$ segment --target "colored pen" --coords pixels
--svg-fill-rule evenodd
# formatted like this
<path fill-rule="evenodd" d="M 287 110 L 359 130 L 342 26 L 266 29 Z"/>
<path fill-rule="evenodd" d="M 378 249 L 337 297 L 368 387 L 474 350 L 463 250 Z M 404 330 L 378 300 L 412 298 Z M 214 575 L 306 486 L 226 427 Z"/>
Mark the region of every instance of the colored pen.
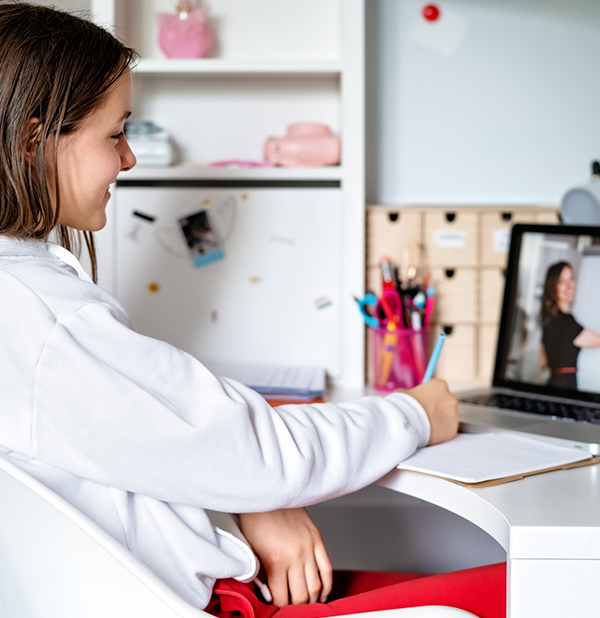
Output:
<path fill-rule="evenodd" d="M 439 335 L 425 372 L 423 379 L 423 383 L 426 382 L 432 378 L 440 355 L 441 350 L 445 341 L 446 337 L 445 333 L 442 331 Z"/>
<path fill-rule="evenodd" d="M 396 327 L 400 327 L 400 316 L 396 314 L 390 305 L 386 297 L 385 289 L 379 300 L 387 318 L 392 322 L 393 322 Z"/>
<path fill-rule="evenodd" d="M 387 388 L 389 378 L 394 358 L 394 356 L 397 351 L 398 341 L 398 331 L 396 325 L 390 320 L 387 325 L 386 332 L 384 336 L 381 350 L 379 358 L 379 364 L 376 373 L 379 377 L 378 383 L 380 387 Z"/>
<path fill-rule="evenodd" d="M 427 288 L 426 297 L 424 321 L 425 328 L 429 325 L 433 313 L 435 302 L 435 294 L 436 290 L 435 286 L 430 286 Z"/>
<path fill-rule="evenodd" d="M 387 256 L 383 256 L 380 261 L 380 266 L 382 274 L 382 284 L 383 290 L 395 290 L 396 288 L 395 282 L 393 277 L 391 261 Z"/>

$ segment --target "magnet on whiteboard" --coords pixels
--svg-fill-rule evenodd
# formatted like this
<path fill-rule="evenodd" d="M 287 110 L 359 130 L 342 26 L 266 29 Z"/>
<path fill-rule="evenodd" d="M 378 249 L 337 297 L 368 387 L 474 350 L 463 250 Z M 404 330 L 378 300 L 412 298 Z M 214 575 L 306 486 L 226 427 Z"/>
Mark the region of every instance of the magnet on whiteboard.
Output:
<path fill-rule="evenodd" d="M 469 21 L 453 10 L 446 8 L 442 11 L 434 3 L 424 7 L 419 17 L 413 26 L 409 34 L 410 39 L 444 55 L 451 56 L 457 52 L 464 38 L 469 27 Z M 437 8 L 438 13 L 435 17 L 435 11 L 431 7 Z M 427 14 L 430 18 L 424 14 L 429 7 Z"/>
<path fill-rule="evenodd" d="M 332 302 L 330 298 L 326 296 L 322 296 L 317 298 L 313 301 L 317 310 L 321 310 L 328 307 L 332 305 Z"/>
<path fill-rule="evenodd" d="M 241 196 L 242 201 L 243 200 L 247 200 L 248 199 L 248 195 L 247 193 L 243 193 Z"/>
<path fill-rule="evenodd" d="M 250 283 L 254 284 L 262 282 L 262 277 L 257 276 L 253 276 L 249 278 Z"/>
<path fill-rule="evenodd" d="M 295 244 L 295 242 L 293 238 L 291 238 L 279 235 L 272 235 L 271 237 L 271 241 L 273 242 L 285 244 L 291 246 Z"/>
<path fill-rule="evenodd" d="M 156 293 L 160 291 L 160 286 L 159 284 L 155 282 L 152 282 L 148 284 L 148 290 L 152 293 Z"/>
<path fill-rule="evenodd" d="M 218 316 L 217 311 L 212 311 L 211 314 L 210 319 L 212 323 L 216 323 L 218 320 Z"/>

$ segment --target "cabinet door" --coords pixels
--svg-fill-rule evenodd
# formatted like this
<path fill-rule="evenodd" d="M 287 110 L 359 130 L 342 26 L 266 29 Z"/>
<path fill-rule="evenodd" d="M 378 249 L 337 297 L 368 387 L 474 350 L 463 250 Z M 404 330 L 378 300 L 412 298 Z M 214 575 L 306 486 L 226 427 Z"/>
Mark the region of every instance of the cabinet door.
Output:
<path fill-rule="evenodd" d="M 341 226 L 341 198 L 339 189 L 307 188 L 243 188 L 121 187 L 117 189 L 116 270 L 116 293 L 138 332 L 167 341 L 203 360 L 322 365 L 335 377 L 340 372 Z M 195 268 L 179 219 L 206 209 L 212 223 L 222 238 L 223 258 Z"/>

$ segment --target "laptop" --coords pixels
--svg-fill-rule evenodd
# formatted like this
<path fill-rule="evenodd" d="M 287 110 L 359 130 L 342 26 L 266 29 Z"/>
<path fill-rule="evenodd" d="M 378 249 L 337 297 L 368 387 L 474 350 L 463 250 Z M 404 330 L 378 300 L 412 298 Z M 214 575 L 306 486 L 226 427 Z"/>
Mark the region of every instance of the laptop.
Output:
<path fill-rule="evenodd" d="M 461 428 L 465 431 L 477 431 L 490 428 L 522 432 L 545 440 L 588 450 L 595 455 L 600 455 L 600 227 L 558 225 L 516 224 L 512 230 L 492 384 L 489 388 L 458 393 Z"/>

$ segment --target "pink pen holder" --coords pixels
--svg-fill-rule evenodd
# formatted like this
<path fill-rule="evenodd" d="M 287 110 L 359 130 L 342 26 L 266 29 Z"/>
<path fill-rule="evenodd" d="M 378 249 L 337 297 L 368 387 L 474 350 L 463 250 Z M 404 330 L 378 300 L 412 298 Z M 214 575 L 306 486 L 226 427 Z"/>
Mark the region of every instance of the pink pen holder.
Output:
<path fill-rule="evenodd" d="M 399 388 L 410 389 L 421 383 L 426 370 L 428 355 L 428 343 L 427 330 L 423 329 L 419 331 L 405 328 L 394 328 L 389 326 L 386 328 L 370 329 L 374 381 L 373 386 L 378 390 L 389 392 Z"/>

